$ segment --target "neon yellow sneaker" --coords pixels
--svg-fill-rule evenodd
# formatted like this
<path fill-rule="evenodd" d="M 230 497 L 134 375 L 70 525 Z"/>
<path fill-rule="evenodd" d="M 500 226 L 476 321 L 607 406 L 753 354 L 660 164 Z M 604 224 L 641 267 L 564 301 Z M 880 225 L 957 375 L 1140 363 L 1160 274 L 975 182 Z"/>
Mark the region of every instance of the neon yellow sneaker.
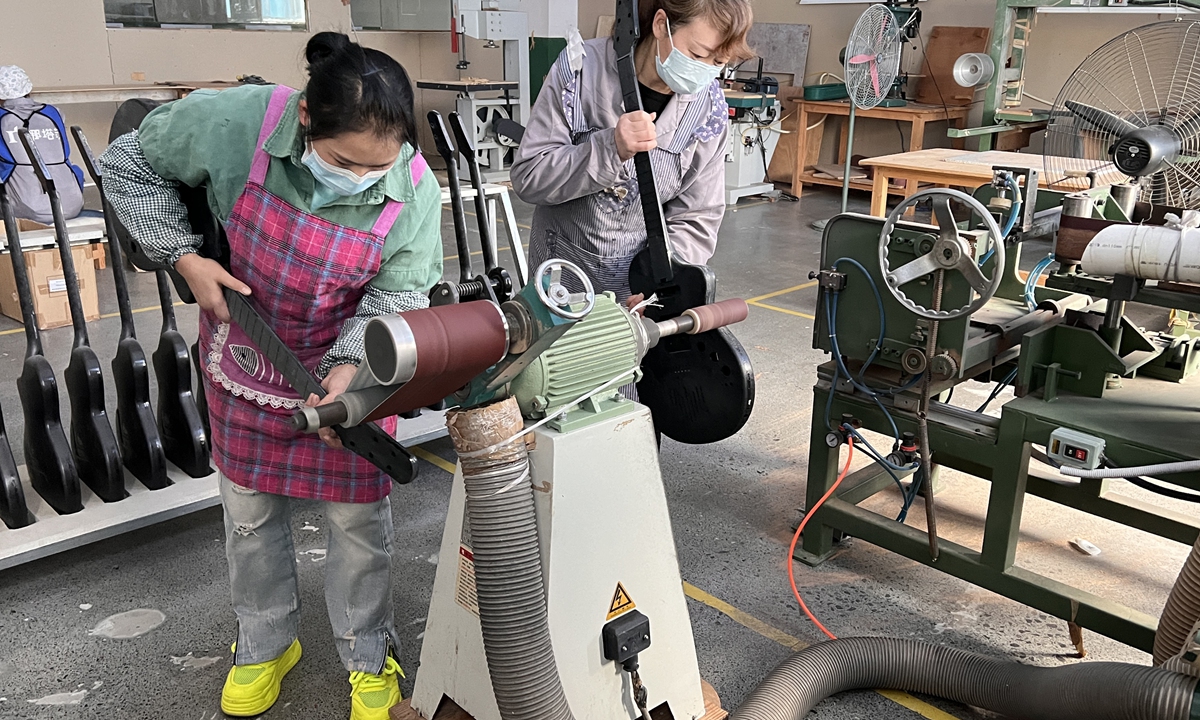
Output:
<path fill-rule="evenodd" d="M 351 711 L 350 720 L 388 720 L 390 708 L 400 703 L 402 699 L 397 676 L 404 677 L 404 673 L 395 659 L 389 655 L 385 662 L 383 673 L 378 675 L 362 672 L 351 672 L 349 681 L 352 686 L 351 697 Z"/>
<path fill-rule="evenodd" d="M 226 715 L 238 717 L 249 717 L 259 715 L 271 708 L 278 698 L 282 679 L 296 664 L 301 656 L 301 647 L 298 640 L 294 640 L 285 652 L 276 659 L 261 663 L 234 666 L 229 672 L 222 692 L 221 709 Z M 232 648 L 236 652 L 236 642 Z"/>

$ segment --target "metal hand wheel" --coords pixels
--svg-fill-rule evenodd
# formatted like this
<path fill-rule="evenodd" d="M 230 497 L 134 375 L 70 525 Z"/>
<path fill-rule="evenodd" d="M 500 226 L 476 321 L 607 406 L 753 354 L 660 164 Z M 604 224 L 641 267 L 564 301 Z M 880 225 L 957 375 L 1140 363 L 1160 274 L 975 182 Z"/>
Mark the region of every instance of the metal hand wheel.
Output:
<path fill-rule="evenodd" d="M 879 252 L 880 267 L 887 289 L 907 309 L 920 317 L 932 320 L 950 320 L 969 315 L 979 310 L 994 296 L 1000 285 L 1005 264 L 1005 250 L 1001 229 L 986 207 L 973 197 L 960 191 L 949 189 L 930 189 L 915 193 L 901 202 L 887 217 L 880 235 Z M 934 215 L 938 229 L 938 238 L 929 252 L 896 269 L 889 267 L 889 247 L 893 230 L 908 208 L 927 198 L 932 198 Z M 963 276 L 977 295 L 975 300 L 957 309 L 935 311 L 915 303 L 902 290 L 903 286 L 935 272 L 955 270 Z M 984 219 L 994 247 L 995 263 L 992 278 L 985 277 L 974 257 L 970 244 L 960 233 L 950 206 L 951 199 L 967 204 L 973 211 Z"/>
<path fill-rule="evenodd" d="M 595 299 L 594 288 L 585 272 L 576 265 L 568 261 L 560 259 L 550 259 L 541 264 L 533 275 L 533 281 L 539 298 L 551 312 L 565 319 L 580 320 L 586 317 L 594 307 Z M 577 277 L 583 288 L 583 293 L 571 293 L 562 282 L 562 272 L 564 268 Z M 572 306 L 582 302 L 586 305 L 580 310 L 570 310 Z"/>

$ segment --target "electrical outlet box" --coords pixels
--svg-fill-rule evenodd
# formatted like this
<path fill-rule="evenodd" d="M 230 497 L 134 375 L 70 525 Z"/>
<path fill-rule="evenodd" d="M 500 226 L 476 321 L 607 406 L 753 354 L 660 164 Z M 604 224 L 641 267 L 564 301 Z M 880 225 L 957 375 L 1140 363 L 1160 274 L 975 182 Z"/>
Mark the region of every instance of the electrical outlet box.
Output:
<path fill-rule="evenodd" d="M 651 642 L 649 620 L 645 615 L 635 609 L 626 613 L 607 623 L 602 629 L 603 650 L 605 659 L 623 663 L 632 658 L 649 647 Z"/>
<path fill-rule="evenodd" d="M 1047 447 L 1048 455 L 1063 466 L 1091 470 L 1099 467 L 1105 444 L 1103 439 L 1067 428 L 1058 428 L 1051 433 Z"/>

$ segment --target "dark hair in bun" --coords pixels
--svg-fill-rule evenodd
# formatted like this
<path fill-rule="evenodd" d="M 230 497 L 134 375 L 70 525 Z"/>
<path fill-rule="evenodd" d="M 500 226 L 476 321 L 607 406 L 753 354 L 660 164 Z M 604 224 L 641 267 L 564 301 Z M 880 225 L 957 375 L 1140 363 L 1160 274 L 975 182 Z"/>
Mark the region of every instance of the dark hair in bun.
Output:
<path fill-rule="evenodd" d="M 401 143 L 417 144 L 413 91 L 408 75 L 402 66 L 386 53 L 361 46 L 342 33 L 320 32 L 309 40 L 305 49 L 309 78 L 305 92 L 309 116 L 308 136 L 312 139 L 330 138 L 349 132 L 369 131 L 380 137 L 395 138 Z"/>

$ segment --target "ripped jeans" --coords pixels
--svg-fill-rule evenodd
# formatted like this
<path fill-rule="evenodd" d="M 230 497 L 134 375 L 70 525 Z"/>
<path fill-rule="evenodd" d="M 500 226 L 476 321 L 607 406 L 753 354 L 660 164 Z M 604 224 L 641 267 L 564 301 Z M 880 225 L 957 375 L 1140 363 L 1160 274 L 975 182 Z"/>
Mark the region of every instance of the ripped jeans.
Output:
<path fill-rule="evenodd" d="M 298 636 L 300 601 L 297 574 L 297 557 L 292 540 L 290 502 L 285 496 L 254 491 L 237 485 L 221 474 L 219 478 L 226 533 L 226 552 L 229 565 L 233 605 L 239 624 L 235 661 L 239 665 L 261 663 L 278 658 Z M 385 497 L 377 503 L 321 503 L 329 528 L 325 572 L 326 603 L 337 649 L 347 670 L 381 673 L 392 639 L 396 637 L 390 579 L 393 527 L 389 499 Z"/>

